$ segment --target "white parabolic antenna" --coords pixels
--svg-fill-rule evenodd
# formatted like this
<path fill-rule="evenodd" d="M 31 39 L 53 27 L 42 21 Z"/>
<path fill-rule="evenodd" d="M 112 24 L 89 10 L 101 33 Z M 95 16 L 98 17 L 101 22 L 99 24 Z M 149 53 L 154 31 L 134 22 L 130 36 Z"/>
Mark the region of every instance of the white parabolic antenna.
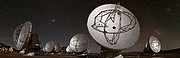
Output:
<path fill-rule="evenodd" d="M 55 46 L 55 52 L 59 52 L 62 48 L 61 44 L 59 43 L 58 42 Z"/>
<path fill-rule="evenodd" d="M 26 45 L 27 47 L 28 43 L 30 40 L 32 29 L 32 23 L 28 21 L 26 22 L 25 23 L 18 26 L 15 30 L 13 35 L 13 39 L 17 50 L 22 50 Z"/>
<path fill-rule="evenodd" d="M 70 41 L 70 43 L 69 48 L 74 52 L 82 52 L 88 48 L 89 44 L 88 37 L 86 35 L 82 34 L 78 34 L 74 35 Z"/>
<path fill-rule="evenodd" d="M 48 41 L 50 42 L 46 43 L 45 47 L 43 49 L 44 52 L 48 52 L 48 53 L 52 51 L 54 48 L 54 42 L 52 41 Z"/>
<path fill-rule="evenodd" d="M 72 52 L 72 51 L 68 45 L 66 48 L 66 52 Z"/>
<path fill-rule="evenodd" d="M 108 48 L 112 49 L 121 50 L 119 49 L 124 49 L 130 47 L 135 44 L 139 37 L 140 29 L 139 24 L 135 16 L 127 9 L 119 4 L 104 4 L 106 5 L 102 5 L 94 9 L 90 14 L 88 18 L 87 25 L 88 29 L 90 33 L 93 38 L 97 42 L 101 45 Z"/>
<path fill-rule="evenodd" d="M 157 53 L 160 52 L 161 48 L 161 46 L 160 42 L 155 36 L 151 36 L 149 39 L 149 45 L 153 52 Z"/>

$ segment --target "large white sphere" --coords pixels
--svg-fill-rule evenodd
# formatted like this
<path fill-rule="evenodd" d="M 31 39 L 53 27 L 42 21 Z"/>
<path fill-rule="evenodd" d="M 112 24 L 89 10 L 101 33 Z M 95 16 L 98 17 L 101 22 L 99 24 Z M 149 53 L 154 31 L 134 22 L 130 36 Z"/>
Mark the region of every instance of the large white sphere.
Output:
<path fill-rule="evenodd" d="M 59 43 L 58 42 L 55 46 L 55 50 L 54 48 L 55 52 L 59 52 L 62 48 L 61 44 Z"/>
<path fill-rule="evenodd" d="M 118 49 L 116 50 L 124 49 L 130 47 L 135 44 L 139 37 L 140 29 L 139 24 L 136 18 L 129 10 L 124 7 L 120 5 L 114 4 L 104 4 L 106 5 L 102 5 L 94 9 L 90 14 L 88 18 L 87 26 L 90 33 L 94 40 L 100 44 L 101 45 L 108 48 L 113 49 Z"/>
<path fill-rule="evenodd" d="M 46 43 L 45 47 L 43 48 L 44 52 L 48 52 L 48 53 L 52 51 L 54 48 L 54 42 L 52 41 L 48 41 L 50 42 Z"/>

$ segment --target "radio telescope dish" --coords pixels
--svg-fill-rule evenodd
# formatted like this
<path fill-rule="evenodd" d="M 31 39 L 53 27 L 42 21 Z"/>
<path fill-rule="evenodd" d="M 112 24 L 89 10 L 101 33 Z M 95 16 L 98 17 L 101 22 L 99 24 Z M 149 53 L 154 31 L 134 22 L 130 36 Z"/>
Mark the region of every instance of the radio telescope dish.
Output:
<path fill-rule="evenodd" d="M 119 4 L 104 4 L 106 5 L 102 5 L 94 9 L 90 14 L 88 18 L 87 25 L 88 29 L 90 33 L 93 38 L 97 42 L 101 45 L 108 48 L 118 50 L 124 49 L 130 47 L 135 44 L 139 37 L 140 29 L 139 24 L 136 17 L 126 8 L 122 6 Z"/>
<path fill-rule="evenodd" d="M 69 46 L 67 46 L 66 51 L 66 52 L 70 53 L 68 52 L 72 52 L 72 51 Z"/>
<path fill-rule="evenodd" d="M 149 45 L 153 52 L 157 53 L 160 52 L 161 48 L 161 46 L 160 42 L 155 36 L 151 36 L 149 39 Z"/>
<path fill-rule="evenodd" d="M 73 52 L 82 52 L 87 49 L 89 44 L 87 43 L 89 43 L 88 38 L 86 35 L 82 34 L 77 34 L 75 35 L 74 35 L 70 41 L 70 43 L 69 48 L 72 49 Z"/>
<path fill-rule="evenodd" d="M 46 43 L 45 47 L 43 49 L 44 52 L 48 52 L 48 53 L 52 51 L 54 48 L 54 42 L 52 41 L 48 41 L 50 42 Z"/>
<path fill-rule="evenodd" d="M 62 48 L 61 44 L 57 43 L 55 46 L 55 52 L 59 52 Z"/>
<path fill-rule="evenodd" d="M 13 35 L 13 39 L 17 50 L 22 50 L 26 45 L 27 47 L 28 43 L 30 40 L 32 29 L 32 23 L 28 21 L 18 26 L 15 30 Z"/>

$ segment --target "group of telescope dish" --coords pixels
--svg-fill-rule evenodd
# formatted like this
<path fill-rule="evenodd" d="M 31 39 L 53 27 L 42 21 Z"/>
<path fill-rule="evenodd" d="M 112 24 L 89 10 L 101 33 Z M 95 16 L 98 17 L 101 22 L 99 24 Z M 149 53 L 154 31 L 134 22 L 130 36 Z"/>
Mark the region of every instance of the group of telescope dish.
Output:
<path fill-rule="evenodd" d="M 121 57 L 123 56 L 119 53 L 124 49 L 126 49 L 134 45 L 137 41 L 139 39 L 140 27 L 137 19 L 133 13 L 131 12 L 126 8 L 120 5 L 120 3 L 116 4 L 106 4 L 99 6 L 93 10 L 90 14 L 88 18 L 87 23 L 88 30 L 90 34 L 97 44 L 101 46 L 101 53 L 103 57 Z M 77 34 L 72 37 L 68 46 L 64 47 L 59 43 L 56 43 L 56 44 L 52 41 L 47 42 L 45 46 L 42 49 L 42 47 L 37 34 L 32 34 L 32 23 L 29 21 L 26 22 L 20 25 L 15 29 L 14 33 L 13 38 L 17 52 L 18 50 L 19 54 L 21 54 L 25 56 L 32 56 L 36 55 L 36 52 L 43 52 L 48 55 L 52 55 L 57 54 L 67 53 L 71 55 L 88 55 L 88 54 L 90 51 L 89 44 L 89 40 L 87 35 L 83 34 Z M 150 36 L 150 37 L 145 47 L 144 52 L 152 52 L 155 54 L 159 53 L 161 49 L 161 45 L 159 40 L 154 36 Z"/>

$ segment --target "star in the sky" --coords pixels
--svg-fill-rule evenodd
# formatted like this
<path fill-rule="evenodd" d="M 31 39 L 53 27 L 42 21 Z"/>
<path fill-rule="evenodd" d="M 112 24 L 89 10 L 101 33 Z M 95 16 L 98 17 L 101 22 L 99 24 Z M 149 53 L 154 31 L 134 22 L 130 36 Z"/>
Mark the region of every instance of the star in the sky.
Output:
<path fill-rule="evenodd" d="M 52 20 L 53 23 L 55 20 Z"/>
<path fill-rule="evenodd" d="M 170 11 L 171 9 L 172 8 L 167 8 L 167 11 Z"/>

